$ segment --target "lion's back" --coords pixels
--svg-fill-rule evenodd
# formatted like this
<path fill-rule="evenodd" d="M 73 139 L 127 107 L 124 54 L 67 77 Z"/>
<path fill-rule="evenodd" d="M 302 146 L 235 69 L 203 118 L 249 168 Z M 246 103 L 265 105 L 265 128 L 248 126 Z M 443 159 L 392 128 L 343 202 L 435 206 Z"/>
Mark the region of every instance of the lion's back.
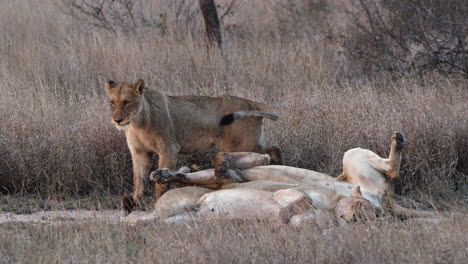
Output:
<path fill-rule="evenodd" d="M 202 109 L 205 109 L 211 111 L 215 111 L 222 116 L 226 114 L 238 111 L 252 110 L 259 111 L 268 111 L 269 107 L 261 103 L 257 102 L 247 99 L 235 96 L 227 95 L 220 96 L 177 96 L 169 97 L 174 101 L 181 103 L 187 103 Z"/>

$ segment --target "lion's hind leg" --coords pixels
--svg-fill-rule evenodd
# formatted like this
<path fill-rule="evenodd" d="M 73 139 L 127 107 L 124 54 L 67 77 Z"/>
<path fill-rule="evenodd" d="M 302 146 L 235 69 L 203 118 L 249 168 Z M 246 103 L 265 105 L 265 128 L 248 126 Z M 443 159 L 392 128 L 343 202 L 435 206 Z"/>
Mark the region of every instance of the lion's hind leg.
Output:
<path fill-rule="evenodd" d="M 392 135 L 391 142 L 391 146 L 389 158 L 387 159 L 382 158 L 376 154 L 372 152 L 372 153 L 368 155 L 368 161 L 370 166 L 376 170 L 386 175 L 391 178 L 395 178 L 398 177 L 401 161 L 401 157 L 402 151 L 405 145 L 405 140 L 403 134 L 397 132 Z"/>
<path fill-rule="evenodd" d="M 220 178 L 226 177 L 229 170 L 238 169 L 242 170 L 247 169 L 258 166 L 269 165 L 270 161 L 270 156 L 266 154 L 262 154 L 251 152 L 230 152 L 232 153 L 224 152 L 220 152 L 214 157 L 215 175 Z"/>

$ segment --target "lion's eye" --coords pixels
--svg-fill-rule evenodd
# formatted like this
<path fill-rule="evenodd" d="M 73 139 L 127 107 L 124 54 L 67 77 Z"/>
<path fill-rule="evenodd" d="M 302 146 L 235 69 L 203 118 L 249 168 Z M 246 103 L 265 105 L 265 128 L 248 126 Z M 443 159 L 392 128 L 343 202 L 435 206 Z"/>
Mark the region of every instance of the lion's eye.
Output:
<path fill-rule="evenodd" d="M 129 101 L 123 101 L 124 106 L 127 106 L 131 103 Z"/>
<path fill-rule="evenodd" d="M 112 101 L 110 101 L 110 104 L 113 108 L 114 106 L 114 102 Z"/>

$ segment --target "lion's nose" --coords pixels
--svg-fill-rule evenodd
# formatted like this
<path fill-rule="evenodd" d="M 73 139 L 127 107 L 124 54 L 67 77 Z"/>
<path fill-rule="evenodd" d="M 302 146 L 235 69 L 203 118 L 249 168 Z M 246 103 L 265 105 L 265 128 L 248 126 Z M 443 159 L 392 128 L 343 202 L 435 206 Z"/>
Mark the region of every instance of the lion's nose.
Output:
<path fill-rule="evenodd" d="M 114 119 L 114 121 L 118 124 L 119 124 L 124 120 L 122 119 Z"/>

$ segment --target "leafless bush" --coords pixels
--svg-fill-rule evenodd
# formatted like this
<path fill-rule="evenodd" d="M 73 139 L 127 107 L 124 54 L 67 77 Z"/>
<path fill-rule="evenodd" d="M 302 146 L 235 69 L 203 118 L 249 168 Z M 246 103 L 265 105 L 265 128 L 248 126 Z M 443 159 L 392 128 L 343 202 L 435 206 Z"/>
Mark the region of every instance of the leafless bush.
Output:
<path fill-rule="evenodd" d="M 62 11 L 75 18 L 82 23 L 106 30 L 116 35 L 121 34 L 127 35 L 142 32 L 144 33 L 150 30 L 158 29 L 163 36 L 170 29 L 178 30 L 182 24 L 186 25 L 193 22 L 198 12 L 196 5 L 196 0 L 177 0 L 159 4 L 159 10 L 149 9 L 149 5 L 147 2 L 138 0 L 62 0 Z"/>
<path fill-rule="evenodd" d="M 146 21 L 145 17 L 140 14 L 137 15 L 135 9 L 136 0 L 62 0 L 64 6 L 64 10 L 70 15 L 84 22 L 96 27 L 102 28 L 115 34 L 120 33 L 128 34 L 129 33 L 135 33 L 141 22 Z"/>
<path fill-rule="evenodd" d="M 219 20 L 222 22 L 225 18 L 229 16 L 233 16 L 238 10 L 244 2 L 244 0 L 227 0 L 229 1 L 225 1 L 224 5 L 222 5 L 218 4 L 216 8 L 221 9 L 220 12 Z"/>
<path fill-rule="evenodd" d="M 321 32 L 318 28 L 322 26 L 325 19 L 330 12 L 330 5 L 329 0 L 273 0 L 273 6 L 275 15 L 279 21 L 279 25 L 281 34 L 288 37 L 292 37 L 300 35 L 316 35 Z"/>
<path fill-rule="evenodd" d="M 465 0 L 411 0 L 407 1 L 391 0 L 353 0 L 354 5 L 350 13 L 352 20 L 352 26 L 341 41 L 351 58 L 359 60 L 367 70 L 382 70 L 400 74 L 415 72 L 421 74 L 435 70 L 444 74 L 455 74 L 468 77 L 468 6 Z"/>
<path fill-rule="evenodd" d="M 181 31 L 184 34 L 195 25 L 199 25 L 198 20 L 200 13 L 197 0 L 190 0 L 158 1 L 154 4 L 145 1 L 136 0 L 61 0 L 61 10 L 86 25 L 103 29 L 116 35 L 122 34 L 125 35 L 158 31 L 162 36 L 169 32 L 173 33 Z M 217 6 L 220 10 L 220 21 L 234 13 L 240 5 L 241 0 L 228 0 Z M 158 6 L 156 8 L 152 7 L 154 5 Z"/>

